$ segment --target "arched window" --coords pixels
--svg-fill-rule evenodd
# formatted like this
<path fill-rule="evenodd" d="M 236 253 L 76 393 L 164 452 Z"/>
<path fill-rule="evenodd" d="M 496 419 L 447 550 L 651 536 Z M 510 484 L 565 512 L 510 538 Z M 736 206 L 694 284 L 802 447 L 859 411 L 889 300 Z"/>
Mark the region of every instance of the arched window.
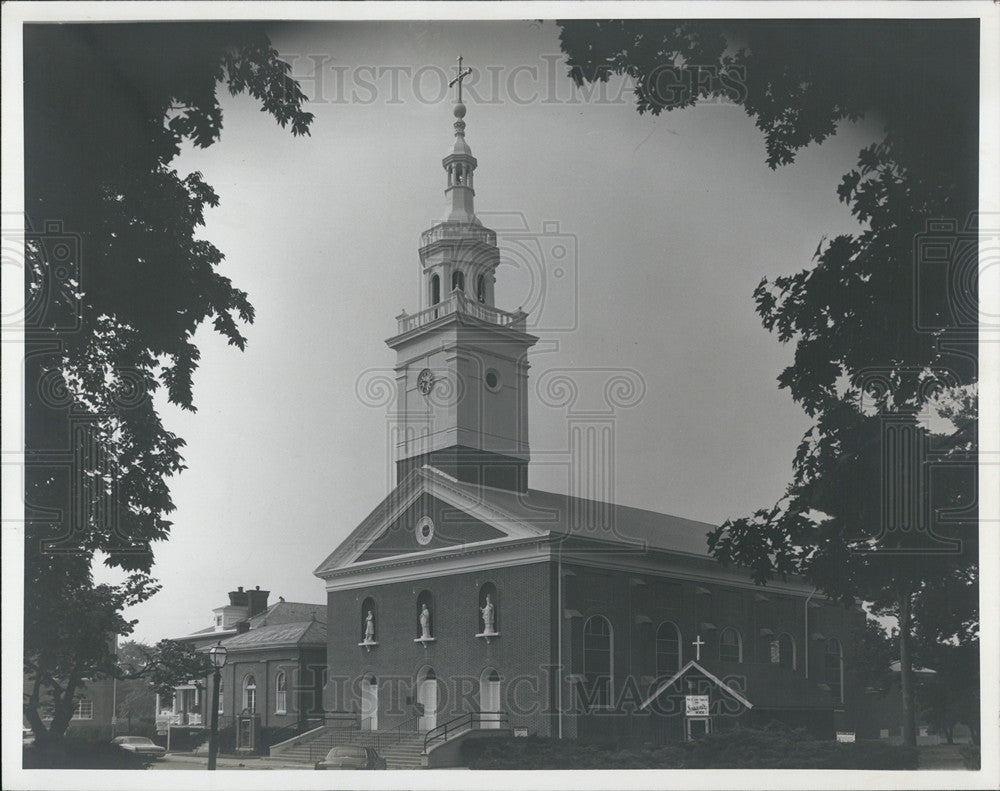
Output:
<path fill-rule="evenodd" d="M 465 287 L 465 282 L 464 273 L 460 270 L 455 270 L 452 275 L 452 290 L 464 291 Z"/>
<path fill-rule="evenodd" d="M 499 634 L 499 604 L 496 586 L 491 582 L 486 582 L 480 587 L 478 599 L 478 607 L 477 634 L 487 635 Z"/>
<path fill-rule="evenodd" d="M 678 626 L 669 620 L 660 624 L 656 632 L 655 651 L 655 667 L 657 677 L 671 676 L 681 669 L 681 634 Z"/>
<path fill-rule="evenodd" d="M 287 713 L 287 678 L 284 671 L 279 671 L 276 676 L 275 683 L 275 713 Z"/>
<path fill-rule="evenodd" d="M 477 277 L 476 292 L 478 302 L 482 303 L 486 303 L 486 280 L 485 275 L 481 274 Z"/>
<path fill-rule="evenodd" d="M 430 287 L 431 291 L 430 298 L 431 305 L 437 305 L 440 301 L 440 278 L 438 274 L 434 274 L 431 278 Z"/>
<path fill-rule="evenodd" d="M 588 689 L 588 701 L 592 707 L 611 708 L 613 701 L 613 634 L 610 622 L 604 616 L 594 615 L 585 622 L 583 634 L 583 669 Z"/>
<path fill-rule="evenodd" d="M 719 637 L 719 658 L 720 662 L 738 663 L 742 661 L 742 641 L 741 636 L 738 630 L 732 627 L 728 627 L 723 629 Z"/>
<path fill-rule="evenodd" d="M 832 638 L 826 641 L 824 660 L 824 679 L 836 701 L 843 703 L 843 650 L 839 640 Z"/>
<path fill-rule="evenodd" d="M 255 678 L 252 674 L 245 677 L 243 687 L 243 708 L 252 714 L 256 711 L 256 683 Z"/>
<path fill-rule="evenodd" d="M 793 637 L 786 633 L 781 633 L 777 639 L 778 647 L 778 664 L 785 669 L 795 670 L 797 665 L 796 648 L 795 642 Z"/>
<path fill-rule="evenodd" d="M 377 642 L 377 633 L 378 615 L 375 600 L 371 597 L 366 597 L 363 602 L 360 613 L 360 628 L 361 632 L 360 641 L 363 643 L 373 643 Z"/>
<path fill-rule="evenodd" d="M 434 627 L 433 614 L 434 608 L 432 594 L 427 590 L 422 590 L 418 596 L 416 606 L 416 638 L 431 639 L 434 634 L 433 625 Z"/>

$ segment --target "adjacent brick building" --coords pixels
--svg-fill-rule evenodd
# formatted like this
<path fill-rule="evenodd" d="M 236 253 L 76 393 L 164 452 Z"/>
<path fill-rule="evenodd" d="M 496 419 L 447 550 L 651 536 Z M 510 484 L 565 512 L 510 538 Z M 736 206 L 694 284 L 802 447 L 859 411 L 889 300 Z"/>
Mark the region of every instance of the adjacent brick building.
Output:
<path fill-rule="evenodd" d="M 251 718 L 250 749 L 259 750 L 269 742 L 291 736 L 308 725 L 309 718 L 322 713 L 322 690 L 327 663 L 326 606 L 319 604 L 280 601 L 268 606 L 269 592 L 258 588 L 246 591 L 241 587 L 229 593 L 229 604 L 213 610 L 214 623 L 205 629 L 177 639 L 197 650 L 207 651 L 216 644 L 226 647 L 228 660 L 222 669 L 218 712 L 220 730 L 235 729 L 241 718 Z M 157 730 L 165 732 L 167 725 L 176 726 L 196 738 L 201 731 L 207 739 L 213 692 L 213 678 L 209 676 L 177 687 L 169 699 L 157 697 Z"/>

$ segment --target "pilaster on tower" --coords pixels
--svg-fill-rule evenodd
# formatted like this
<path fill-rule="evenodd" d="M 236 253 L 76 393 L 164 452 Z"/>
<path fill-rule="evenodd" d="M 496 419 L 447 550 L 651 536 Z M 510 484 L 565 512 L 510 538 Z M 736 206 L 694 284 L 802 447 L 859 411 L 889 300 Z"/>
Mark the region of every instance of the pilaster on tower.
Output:
<path fill-rule="evenodd" d="M 421 271 L 421 305 L 417 314 L 400 313 L 397 334 L 385 342 L 397 352 L 397 416 L 392 443 L 396 447 L 397 477 L 401 481 L 410 470 L 428 463 L 463 481 L 521 491 L 526 490 L 529 453 L 527 423 L 527 351 L 538 339 L 526 332 L 526 315 L 523 311 L 507 312 L 494 306 L 494 287 L 500 256 L 495 232 L 483 226 L 474 211 L 474 174 L 478 164 L 465 138 L 467 108 L 461 101 L 461 79 L 470 73 L 462 70 L 459 58 L 459 97 L 453 108 L 455 139 L 450 153 L 441 161 L 447 175 L 445 216 L 422 234 L 419 255 Z"/>

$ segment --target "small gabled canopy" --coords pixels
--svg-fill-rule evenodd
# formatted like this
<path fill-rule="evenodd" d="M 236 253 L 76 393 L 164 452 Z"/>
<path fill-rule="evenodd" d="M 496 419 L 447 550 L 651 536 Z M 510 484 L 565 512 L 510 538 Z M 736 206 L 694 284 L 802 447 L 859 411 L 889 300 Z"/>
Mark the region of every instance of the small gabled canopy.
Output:
<path fill-rule="evenodd" d="M 693 669 L 710 679 L 723 691 L 741 703 L 748 709 L 753 708 L 753 704 L 742 695 L 694 660 L 690 660 L 687 664 L 668 680 L 660 685 L 655 692 L 651 695 L 641 704 L 640 709 L 645 709 L 657 698 L 674 684 L 680 678 Z"/>

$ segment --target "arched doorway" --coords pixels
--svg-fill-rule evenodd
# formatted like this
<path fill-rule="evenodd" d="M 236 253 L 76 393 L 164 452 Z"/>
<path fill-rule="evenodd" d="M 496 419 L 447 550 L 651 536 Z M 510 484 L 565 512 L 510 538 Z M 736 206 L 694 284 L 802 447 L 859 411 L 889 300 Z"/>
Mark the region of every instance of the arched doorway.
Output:
<path fill-rule="evenodd" d="M 378 685 L 376 677 L 371 674 L 362 678 L 361 689 L 361 729 L 373 731 L 378 730 Z"/>
<path fill-rule="evenodd" d="M 481 718 L 480 727 L 487 729 L 495 729 L 500 728 L 501 711 L 500 692 L 500 676 L 494 668 L 486 668 L 481 675 L 479 697 Z"/>
<path fill-rule="evenodd" d="M 422 710 L 417 727 L 418 731 L 429 731 L 437 726 L 437 707 L 438 699 L 437 680 L 434 670 L 428 667 L 421 670 L 417 678 L 417 702 Z"/>

